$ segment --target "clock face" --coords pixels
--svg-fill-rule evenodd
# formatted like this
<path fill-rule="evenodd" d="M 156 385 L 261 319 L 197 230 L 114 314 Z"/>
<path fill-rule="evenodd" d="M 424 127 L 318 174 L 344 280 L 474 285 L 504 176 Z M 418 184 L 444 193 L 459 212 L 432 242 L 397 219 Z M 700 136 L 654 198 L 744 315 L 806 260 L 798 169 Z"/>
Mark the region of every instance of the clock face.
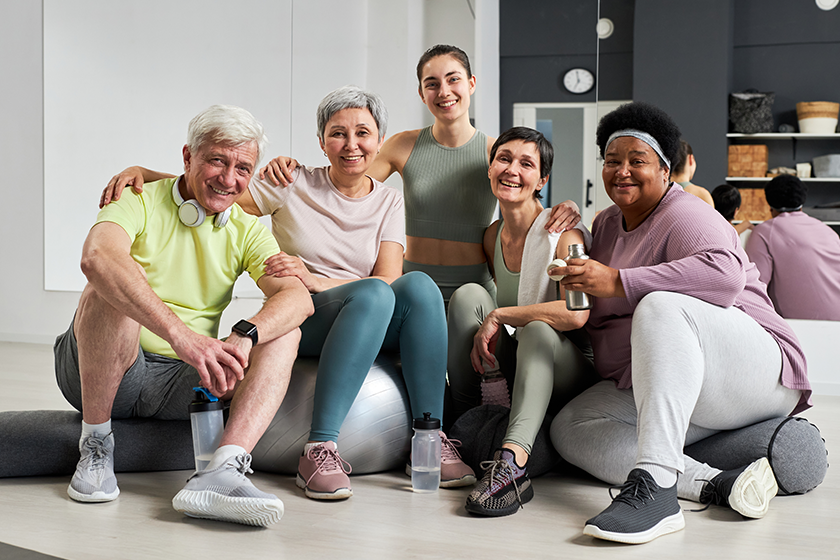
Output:
<path fill-rule="evenodd" d="M 593 88 L 595 80 L 593 74 L 588 70 L 581 68 L 575 68 L 567 71 L 563 78 L 563 85 L 570 93 L 580 94 L 588 92 Z"/>

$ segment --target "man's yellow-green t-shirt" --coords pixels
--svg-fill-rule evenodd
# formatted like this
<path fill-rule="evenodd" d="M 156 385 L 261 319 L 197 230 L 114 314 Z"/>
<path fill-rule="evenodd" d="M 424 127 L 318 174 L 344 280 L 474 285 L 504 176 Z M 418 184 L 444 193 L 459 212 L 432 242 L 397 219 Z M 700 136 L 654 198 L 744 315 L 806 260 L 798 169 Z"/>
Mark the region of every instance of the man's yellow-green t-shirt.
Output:
<path fill-rule="evenodd" d="M 233 205 L 228 223 L 224 228 L 215 228 L 212 216 L 193 229 L 182 224 L 178 216 L 178 208 L 172 196 L 173 178 L 147 184 L 140 195 L 129 189 L 125 190 L 120 200 L 110 203 L 99 212 L 96 223 L 111 222 L 121 226 L 132 240 L 130 255 L 145 270 L 150 287 L 165 304 L 195 333 L 217 338 L 221 314 L 230 302 L 235 281 L 246 270 L 256 283 L 263 275 L 265 259 L 280 252 L 277 243 L 267 228 L 237 205 Z M 177 358 L 170 344 L 143 327 L 139 343 L 145 351 Z"/>

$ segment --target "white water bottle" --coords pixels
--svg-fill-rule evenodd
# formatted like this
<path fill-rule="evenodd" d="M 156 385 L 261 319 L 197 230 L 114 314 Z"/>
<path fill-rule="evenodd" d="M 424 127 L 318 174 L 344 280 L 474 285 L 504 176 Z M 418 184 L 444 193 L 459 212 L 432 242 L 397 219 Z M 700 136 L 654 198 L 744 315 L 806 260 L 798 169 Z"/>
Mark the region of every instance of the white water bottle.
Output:
<path fill-rule="evenodd" d="M 224 421 L 223 416 L 224 404 L 204 387 L 194 387 L 193 389 L 196 393 L 195 398 L 189 406 L 196 470 L 201 471 L 206 469 L 219 445 L 224 431 Z"/>
<path fill-rule="evenodd" d="M 411 441 L 411 472 L 412 488 L 414 492 L 426 493 L 438 491 L 440 483 L 441 441 L 439 433 L 441 424 L 439 419 L 431 418 L 431 413 L 425 411 L 422 418 L 415 418 L 413 422 L 414 434 Z"/>

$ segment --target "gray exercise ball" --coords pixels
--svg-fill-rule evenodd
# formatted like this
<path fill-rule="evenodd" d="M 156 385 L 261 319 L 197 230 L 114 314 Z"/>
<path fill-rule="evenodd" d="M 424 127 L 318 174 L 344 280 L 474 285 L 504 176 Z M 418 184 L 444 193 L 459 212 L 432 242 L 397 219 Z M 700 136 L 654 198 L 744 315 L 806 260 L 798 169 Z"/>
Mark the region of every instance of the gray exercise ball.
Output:
<path fill-rule="evenodd" d="M 340 456 L 352 465 L 352 474 L 365 474 L 403 468 L 409 456 L 411 432 L 411 409 L 401 372 L 399 354 L 381 354 L 375 361 L 341 428 L 338 443 Z M 318 362 L 317 358 L 298 358 L 295 363 L 286 397 L 268 428 L 252 452 L 252 465 L 255 470 L 290 475 L 296 474 L 299 460 L 308 439 L 314 406 L 313 402 Z"/>

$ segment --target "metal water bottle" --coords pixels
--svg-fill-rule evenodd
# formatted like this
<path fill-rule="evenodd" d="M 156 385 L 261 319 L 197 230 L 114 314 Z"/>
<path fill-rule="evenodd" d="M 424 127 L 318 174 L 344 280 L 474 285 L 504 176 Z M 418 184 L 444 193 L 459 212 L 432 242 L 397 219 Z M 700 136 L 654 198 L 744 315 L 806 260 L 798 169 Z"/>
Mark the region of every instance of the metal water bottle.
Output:
<path fill-rule="evenodd" d="M 431 418 L 431 413 L 425 411 L 422 418 L 414 418 L 413 423 L 414 434 L 411 441 L 411 479 L 414 492 L 428 493 L 437 491 L 440 485 L 441 441 L 439 434 L 441 424 L 439 419 Z"/>
<path fill-rule="evenodd" d="M 584 292 L 566 290 L 565 297 L 567 309 L 575 311 L 580 310 L 592 309 L 592 301 L 589 295 Z M 585 249 L 583 244 L 571 244 L 568 249 L 569 253 L 565 260 L 567 261 L 574 258 L 579 259 L 590 259 L 585 253 Z"/>
<path fill-rule="evenodd" d="M 189 406 L 196 470 L 201 471 L 206 469 L 219 445 L 224 431 L 224 404 L 204 387 L 194 387 L 193 389 L 196 393 L 195 398 Z"/>

